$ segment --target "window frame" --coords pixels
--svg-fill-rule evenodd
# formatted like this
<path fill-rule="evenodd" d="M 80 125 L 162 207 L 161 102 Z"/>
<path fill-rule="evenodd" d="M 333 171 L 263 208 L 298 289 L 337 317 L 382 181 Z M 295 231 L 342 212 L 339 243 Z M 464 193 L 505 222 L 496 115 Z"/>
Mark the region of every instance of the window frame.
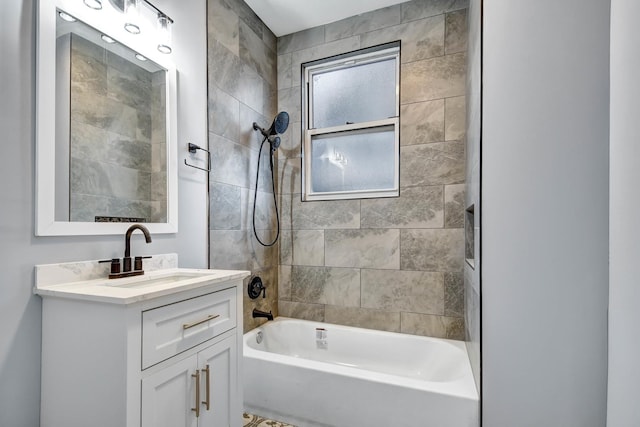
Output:
<path fill-rule="evenodd" d="M 357 199 L 392 197 L 399 197 L 400 134 L 400 42 L 394 42 L 386 44 L 352 52 L 331 58 L 302 64 L 303 102 L 303 141 L 301 149 L 302 155 L 302 169 L 301 173 L 302 187 L 302 201 Z M 305 153 L 311 153 L 312 137 L 319 135 L 326 135 L 378 128 L 383 128 L 393 126 L 394 136 L 394 183 L 393 188 L 343 191 L 317 192 L 312 192 L 311 179 L 312 174 L 311 157 Z M 391 59 L 395 59 L 395 85 L 396 89 L 395 106 L 395 116 L 383 119 L 315 129 L 313 121 L 313 87 L 312 83 L 314 74 L 343 69 L 384 61 Z"/>

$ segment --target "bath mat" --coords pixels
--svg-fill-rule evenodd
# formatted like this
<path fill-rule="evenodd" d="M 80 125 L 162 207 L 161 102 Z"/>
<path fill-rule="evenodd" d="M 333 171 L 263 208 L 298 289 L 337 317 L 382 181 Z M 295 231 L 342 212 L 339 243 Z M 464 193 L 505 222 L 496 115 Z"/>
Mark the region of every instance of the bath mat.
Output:
<path fill-rule="evenodd" d="M 271 420 L 255 415 L 244 413 L 243 416 L 244 427 L 295 427 L 295 426 L 278 421 Z"/>

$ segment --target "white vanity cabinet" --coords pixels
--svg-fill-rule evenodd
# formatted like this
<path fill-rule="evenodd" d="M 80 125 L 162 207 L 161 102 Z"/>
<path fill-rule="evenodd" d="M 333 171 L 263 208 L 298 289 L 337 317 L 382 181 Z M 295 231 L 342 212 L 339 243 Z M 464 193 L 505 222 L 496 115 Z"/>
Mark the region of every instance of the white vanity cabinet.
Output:
<path fill-rule="evenodd" d="M 81 293 L 45 292 L 35 291 L 43 296 L 43 309 L 41 427 L 139 427 L 236 427 L 242 424 L 242 389 L 239 383 L 242 351 L 242 299 L 243 279 L 249 272 L 235 272 L 229 280 L 219 279 L 171 293 L 161 292 L 159 296 L 144 294 L 138 298 L 119 299 L 100 295 L 85 295 Z"/>

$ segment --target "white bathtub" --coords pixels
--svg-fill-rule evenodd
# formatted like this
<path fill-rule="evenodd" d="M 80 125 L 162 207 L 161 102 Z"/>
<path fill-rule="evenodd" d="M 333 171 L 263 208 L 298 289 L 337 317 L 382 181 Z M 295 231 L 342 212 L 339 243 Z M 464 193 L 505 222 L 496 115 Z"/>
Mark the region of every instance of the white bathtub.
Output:
<path fill-rule="evenodd" d="M 479 402 L 464 342 L 422 337 L 278 317 L 274 320 L 244 335 L 243 381 L 245 411 L 300 426 L 369 427 L 383 426 L 396 427 L 478 427 Z M 323 328 L 327 338 L 322 339 L 316 328 Z M 256 342 L 259 334 L 262 338 L 260 343 Z"/>

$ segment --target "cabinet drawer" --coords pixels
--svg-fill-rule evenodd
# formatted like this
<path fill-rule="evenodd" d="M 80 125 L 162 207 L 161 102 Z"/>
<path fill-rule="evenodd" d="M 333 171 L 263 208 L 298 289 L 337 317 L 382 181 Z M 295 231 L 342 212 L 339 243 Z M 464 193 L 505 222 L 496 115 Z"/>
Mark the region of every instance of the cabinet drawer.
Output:
<path fill-rule="evenodd" d="M 236 288 L 231 288 L 142 312 L 142 370 L 147 368 L 231 329 L 236 326 Z"/>

